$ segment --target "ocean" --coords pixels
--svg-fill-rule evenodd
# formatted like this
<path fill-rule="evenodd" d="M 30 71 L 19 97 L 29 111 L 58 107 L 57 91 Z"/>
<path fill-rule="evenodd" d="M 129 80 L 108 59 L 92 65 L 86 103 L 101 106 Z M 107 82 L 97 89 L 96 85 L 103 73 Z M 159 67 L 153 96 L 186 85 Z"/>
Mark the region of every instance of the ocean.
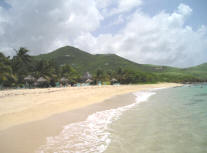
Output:
<path fill-rule="evenodd" d="M 197 85 L 188 85 L 181 87 L 165 89 L 160 89 L 133 93 L 136 97 L 136 101 L 132 104 L 114 109 L 111 109 L 95 113 L 91 115 L 84 121 L 66 125 L 60 134 L 54 137 L 48 137 L 46 144 L 41 146 L 36 152 L 49 153 L 53 152 L 60 153 L 102 153 L 100 152 L 109 153 L 207 153 L 207 85 L 201 84 Z"/>

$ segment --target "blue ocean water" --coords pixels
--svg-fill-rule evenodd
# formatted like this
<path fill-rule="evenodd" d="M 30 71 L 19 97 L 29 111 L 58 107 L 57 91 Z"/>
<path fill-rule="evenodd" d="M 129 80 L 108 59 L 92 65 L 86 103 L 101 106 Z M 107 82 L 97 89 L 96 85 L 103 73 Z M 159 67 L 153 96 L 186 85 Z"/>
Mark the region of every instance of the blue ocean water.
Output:
<path fill-rule="evenodd" d="M 207 85 L 202 84 L 198 85 L 190 85 L 181 87 L 156 90 L 150 90 L 134 93 L 136 97 L 136 101 L 132 104 L 112 109 L 102 111 L 89 115 L 85 121 L 78 122 L 65 125 L 62 131 L 56 136 L 47 138 L 46 144 L 42 145 L 37 151 L 37 153 L 49 153 L 53 152 L 62 153 L 139 153 L 207 153 Z"/>
<path fill-rule="evenodd" d="M 117 120 L 110 124 L 108 131 L 110 134 L 109 139 L 110 137 L 111 143 L 104 152 L 107 153 L 207 153 L 207 85 L 201 84 L 197 85 L 191 85 L 182 87 L 166 89 L 156 91 L 156 94 L 150 97 L 147 102 L 141 103 L 138 105 L 123 113 L 121 117 Z"/>

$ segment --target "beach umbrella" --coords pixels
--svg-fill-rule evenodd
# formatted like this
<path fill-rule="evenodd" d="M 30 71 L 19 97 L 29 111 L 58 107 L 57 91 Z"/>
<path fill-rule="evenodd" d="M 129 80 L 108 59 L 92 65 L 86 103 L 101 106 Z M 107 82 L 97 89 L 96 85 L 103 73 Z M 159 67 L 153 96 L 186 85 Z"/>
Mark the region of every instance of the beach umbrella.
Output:
<path fill-rule="evenodd" d="M 33 76 L 29 75 L 23 79 L 27 82 L 31 82 L 35 81 L 35 78 Z"/>
<path fill-rule="evenodd" d="M 31 87 L 35 80 L 35 78 L 33 76 L 29 75 L 28 76 L 24 78 L 25 84 L 26 82 L 25 86 L 27 87 Z"/>
<path fill-rule="evenodd" d="M 37 82 L 37 86 L 42 87 L 48 87 L 49 85 L 49 81 L 43 77 L 39 77 L 41 78 L 38 78 Z"/>
<path fill-rule="evenodd" d="M 111 79 L 111 83 L 113 86 L 113 84 L 118 82 L 118 80 L 114 78 Z"/>
<path fill-rule="evenodd" d="M 39 77 L 41 78 L 38 78 L 37 82 L 41 83 L 46 82 L 48 82 L 48 80 L 47 80 L 43 77 Z"/>
<path fill-rule="evenodd" d="M 117 82 L 117 79 L 113 78 L 112 77 L 111 82 Z"/>

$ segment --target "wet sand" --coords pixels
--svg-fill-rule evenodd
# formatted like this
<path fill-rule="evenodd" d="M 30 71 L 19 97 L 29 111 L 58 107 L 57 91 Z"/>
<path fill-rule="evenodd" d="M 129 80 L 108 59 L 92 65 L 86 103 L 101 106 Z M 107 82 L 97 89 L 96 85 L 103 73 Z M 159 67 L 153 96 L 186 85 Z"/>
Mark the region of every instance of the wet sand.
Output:
<path fill-rule="evenodd" d="M 66 112 L 55 115 L 52 116 L 46 119 L 41 120 L 28 123 L 16 126 L 0 132 L 0 152 L 3 153 L 30 153 L 35 152 L 40 145 L 42 145 L 46 143 L 46 137 L 58 135 L 62 130 L 64 126 L 64 125 L 68 124 L 85 120 L 87 116 L 96 112 L 110 109 L 115 108 L 133 103 L 134 103 L 136 97 L 132 94 L 126 94 L 124 95 L 116 96 L 112 98 L 101 103 L 91 105 L 84 108 Z"/>

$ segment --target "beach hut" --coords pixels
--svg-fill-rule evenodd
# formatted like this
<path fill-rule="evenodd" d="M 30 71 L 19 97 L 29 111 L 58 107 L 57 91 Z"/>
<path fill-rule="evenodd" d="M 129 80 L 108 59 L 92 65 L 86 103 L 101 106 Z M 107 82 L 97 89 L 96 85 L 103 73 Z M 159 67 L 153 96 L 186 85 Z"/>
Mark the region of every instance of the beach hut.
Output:
<path fill-rule="evenodd" d="M 31 87 L 34 83 L 35 82 L 35 78 L 33 76 L 29 75 L 28 76 L 24 78 L 24 80 L 26 84 L 26 86 L 27 86 Z"/>
<path fill-rule="evenodd" d="M 48 81 L 48 80 L 43 77 L 40 77 L 39 79 L 38 77 L 37 84 L 40 88 L 41 87 L 48 87 L 49 86 Z"/>
<path fill-rule="evenodd" d="M 84 82 L 90 79 L 91 80 L 92 79 L 92 75 L 88 72 L 87 72 L 83 75 L 82 79 Z"/>
<path fill-rule="evenodd" d="M 63 85 L 67 85 L 69 81 L 67 78 L 64 77 L 60 79 L 60 81 Z"/>
<path fill-rule="evenodd" d="M 118 83 L 117 79 L 113 78 L 112 77 L 111 82 L 112 86 L 113 84 Z"/>
<path fill-rule="evenodd" d="M 27 82 L 34 82 L 35 80 L 35 78 L 33 76 L 29 75 L 23 79 Z"/>
<path fill-rule="evenodd" d="M 39 77 L 41 78 L 38 78 L 37 82 L 41 83 L 46 82 L 48 82 L 48 80 L 47 80 L 43 77 Z"/>
<path fill-rule="evenodd" d="M 68 83 L 70 81 L 66 78 L 64 77 L 60 79 L 60 82 L 63 83 Z"/>
<path fill-rule="evenodd" d="M 87 84 L 91 84 L 93 81 L 94 80 L 88 79 L 84 82 Z"/>

